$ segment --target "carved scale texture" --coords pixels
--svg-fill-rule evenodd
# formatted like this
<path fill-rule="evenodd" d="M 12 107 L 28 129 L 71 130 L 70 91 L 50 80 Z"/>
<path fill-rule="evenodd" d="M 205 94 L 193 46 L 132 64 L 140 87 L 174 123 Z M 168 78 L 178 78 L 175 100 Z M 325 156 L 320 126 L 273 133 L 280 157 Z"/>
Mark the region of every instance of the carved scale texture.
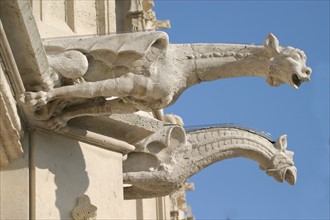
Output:
<path fill-rule="evenodd" d="M 243 53 L 227 52 L 221 53 L 217 52 L 214 52 L 210 53 L 202 53 L 204 54 L 196 53 L 187 56 L 188 59 L 196 59 L 205 58 L 209 58 L 216 57 L 214 58 L 221 57 L 233 57 L 237 59 L 240 59 L 253 55 L 252 53 Z"/>
<path fill-rule="evenodd" d="M 222 160 L 235 157 L 243 157 L 257 161 L 261 167 L 266 168 L 272 167 L 272 163 L 274 156 L 278 154 L 279 150 L 275 148 L 274 143 L 261 135 L 254 132 L 238 128 L 221 127 L 202 129 L 196 131 L 188 132 L 187 136 L 188 144 L 184 146 L 175 149 L 173 154 L 168 154 L 169 158 L 171 155 L 171 162 L 163 165 L 167 168 L 163 170 L 132 172 L 124 173 L 124 182 L 133 186 L 124 189 L 125 199 L 133 199 L 163 196 L 169 194 L 183 186 L 187 179 L 209 165 Z"/>
<path fill-rule="evenodd" d="M 258 134 L 245 130 L 234 128 L 210 128 L 206 129 L 203 129 L 196 131 L 189 132 L 187 136 L 188 141 L 191 143 L 191 149 L 182 152 L 177 155 L 180 157 L 185 158 L 184 171 L 185 175 L 191 176 L 207 166 L 222 160 L 235 157 L 243 157 L 254 160 L 267 167 L 270 163 L 271 159 L 277 152 L 272 142 Z"/>

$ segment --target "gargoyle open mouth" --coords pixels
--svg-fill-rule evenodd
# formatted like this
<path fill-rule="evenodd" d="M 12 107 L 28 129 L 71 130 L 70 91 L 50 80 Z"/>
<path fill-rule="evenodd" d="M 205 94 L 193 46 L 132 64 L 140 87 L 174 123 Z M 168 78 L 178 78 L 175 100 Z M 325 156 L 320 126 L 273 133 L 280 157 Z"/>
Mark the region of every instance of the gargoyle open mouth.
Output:
<path fill-rule="evenodd" d="M 301 84 L 302 84 L 302 80 L 300 79 L 299 78 L 297 74 L 293 74 L 292 77 L 292 81 L 294 88 L 298 89 Z"/>

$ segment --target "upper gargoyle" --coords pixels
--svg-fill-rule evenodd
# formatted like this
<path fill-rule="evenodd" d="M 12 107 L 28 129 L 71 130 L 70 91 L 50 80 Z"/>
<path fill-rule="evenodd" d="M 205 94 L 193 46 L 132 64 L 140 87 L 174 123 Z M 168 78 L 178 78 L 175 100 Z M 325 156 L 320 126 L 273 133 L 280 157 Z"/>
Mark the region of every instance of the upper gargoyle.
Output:
<path fill-rule="evenodd" d="M 150 111 L 164 108 L 174 103 L 181 94 L 188 88 L 202 82 L 226 78 L 246 76 L 257 76 L 266 78 L 269 85 L 276 86 L 286 83 L 297 89 L 304 82 L 310 80 L 311 68 L 306 66 L 306 56 L 303 51 L 290 47 L 280 47 L 278 39 L 272 34 L 268 35 L 263 46 L 231 44 L 169 44 L 168 35 L 162 32 L 147 32 L 143 33 L 133 33 L 118 35 L 88 38 L 59 40 L 44 42 L 49 62 L 54 71 L 58 73 L 59 78 L 57 83 L 58 87 L 47 91 L 27 92 L 21 95 L 20 101 L 35 109 L 42 108 L 47 108 L 46 115 L 41 118 L 46 121 L 54 115 L 53 119 L 55 125 L 65 126 L 66 122 L 72 118 L 87 115 L 94 115 L 120 113 L 132 113 L 139 110 Z M 103 101 L 92 102 L 87 101 L 101 96 Z M 118 98 L 109 100 L 111 96 Z M 51 109 L 56 109 L 55 113 Z"/>

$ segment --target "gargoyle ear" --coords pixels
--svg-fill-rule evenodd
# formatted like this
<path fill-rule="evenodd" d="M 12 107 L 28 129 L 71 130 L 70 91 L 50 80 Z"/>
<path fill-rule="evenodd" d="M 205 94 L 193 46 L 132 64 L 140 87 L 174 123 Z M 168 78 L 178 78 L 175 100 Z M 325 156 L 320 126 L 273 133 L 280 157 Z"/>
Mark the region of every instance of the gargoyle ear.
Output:
<path fill-rule="evenodd" d="M 283 135 L 279 137 L 275 143 L 275 147 L 281 151 L 285 151 L 287 147 L 287 135 Z"/>
<path fill-rule="evenodd" d="M 264 45 L 265 49 L 269 51 L 270 52 L 278 54 L 280 53 L 279 42 L 275 35 L 274 35 L 271 33 L 270 32 L 264 42 Z"/>

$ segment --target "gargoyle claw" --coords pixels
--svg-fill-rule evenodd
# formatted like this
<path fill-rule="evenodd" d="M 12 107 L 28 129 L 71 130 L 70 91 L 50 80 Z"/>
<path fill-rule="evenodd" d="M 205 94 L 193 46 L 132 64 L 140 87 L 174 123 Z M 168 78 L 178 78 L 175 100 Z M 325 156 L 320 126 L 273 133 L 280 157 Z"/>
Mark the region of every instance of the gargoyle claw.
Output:
<path fill-rule="evenodd" d="M 56 131 L 60 131 L 65 128 L 67 124 L 67 120 L 60 116 L 52 118 L 47 122 L 47 127 L 52 130 Z"/>
<path fill-rule="evenodd" d="M 33 109 L 33 110 L 37 110 L 40 106 L 46 105 L 48 101 L 48 93 L 43 91 L 38 91 L 40 92 L 26 92 L 20 95 L 19 97 L 19 101 L 24 104 Z"/>

